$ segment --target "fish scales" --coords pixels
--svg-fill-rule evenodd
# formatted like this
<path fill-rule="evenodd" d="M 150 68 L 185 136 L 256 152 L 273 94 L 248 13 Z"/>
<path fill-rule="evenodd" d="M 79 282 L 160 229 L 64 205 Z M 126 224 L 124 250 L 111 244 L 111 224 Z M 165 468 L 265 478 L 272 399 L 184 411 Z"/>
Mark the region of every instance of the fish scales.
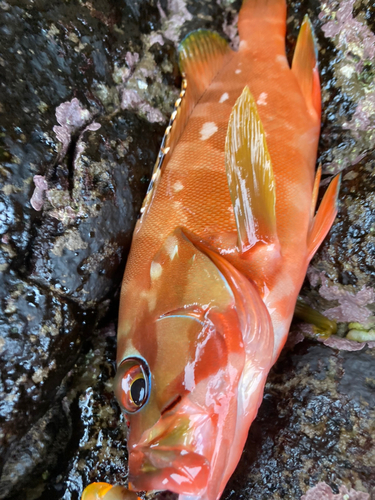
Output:
<path fill-rule="evenodd" d="M 189 35 L 181 44 L 180 63 L 187 80 L 161 149 L 162 163 L 158 162 L 135 232 L 122 286 L 119 320 L 115 392 L 129 425 L 129 485 L 134 490 L 170 490 L 180 495 L 180 500 L 218 500 L 240 458 L 249 428 L 261 403 L 267 375 L 285 343 L 297 298 L 309 261 L 328 231 L 336 215 L 339 177 L 332 181 L 314 218 L 320 172 L 314 174 L 320 123 L 320 89 L 313 32 L 307 17 L 302 24 L 291 69 L 285 56 L 286 0 L 245 0 L 239 15 L 240 46 L 238 52 L 230 51 L 224 40 L 203 30 Z M 85 490 L 82 500 L 136 498 L 130 491 L 97 483 Z"/>

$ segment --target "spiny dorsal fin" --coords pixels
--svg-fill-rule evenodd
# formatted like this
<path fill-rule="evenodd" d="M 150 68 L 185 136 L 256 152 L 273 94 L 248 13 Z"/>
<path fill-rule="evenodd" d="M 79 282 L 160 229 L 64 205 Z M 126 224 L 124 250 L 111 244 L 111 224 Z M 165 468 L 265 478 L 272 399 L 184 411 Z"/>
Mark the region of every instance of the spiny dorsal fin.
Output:
<path fill-rule="evenodd" d="M 333 223 L 337 213 L 337 205 L 338 195 L 340 187 L 341 175 L 337 175 L 331 182 L 325 193 L 317 213 L 313 219 L 307 240 L 308 254 L 308 260 L 311 260 L 317 250 L 325 238 Z"/>
<path fill-rule="evenodd" d="M 135 230 L 139 230 L 144 213 L 148 210 L 161 174 L 161 168 L 165 169 L 170 157 L 184 130 L 190 115 L 200 98 L 218 72 L 232 53 L 226 41 L 216 33 L 205 30 L 200 30 L 190 33 L 181 43 L 179 49 L 179 61 L 180 69 L 184 77 L 180 94 L 176 102 L 167 128 L 165 132 L 161 146 L 154 168 L 146 196 L 141 209 L 142 216 Z"/>
<path fill-rule="evenodd" d="M 266 243 L 277 243 L 275 204 L 275 184 L 271 161 L 266 142 L 265 134 L 263 128 L 254 99 L 247 85 L 233 108 L 229 121 L 225 147 L 225 159 L 228 182 L 238 232 L 239 248 L 243 254 L 259 241 Z"/>
<path fill-rule="evenodd" d="M 292 64 L 292 70 L 299 84 L 302 93 L 305 99 L 309 112 L 319 120 L 321 113 L 321 98 L 319 74 L 318 69 L 316 44 L 312 26 L 307 14 L 304 18 L 298 37 Z"/>
<path fill-rule="evenodd" d="M 187 83 L 185 79 L 183 79 L 180 94 L 174 105 L 174 109 L 171 115 L 170 120 L 165 132 L 153 171 L 146 195 L 141 208 L 141 218 L 137 221 L 141 223 L 142 219 L 150 204 L 158 182 L 160 178 L 162 165 L 165 169 L 165 167 L 177 142 L 181 135 L 189 115 L 188 111 L 190 98 L 186 99 L 186 93 Z M 137 224 L 135 231 L 137 232 L 140 228 L 140 224 Z"/>

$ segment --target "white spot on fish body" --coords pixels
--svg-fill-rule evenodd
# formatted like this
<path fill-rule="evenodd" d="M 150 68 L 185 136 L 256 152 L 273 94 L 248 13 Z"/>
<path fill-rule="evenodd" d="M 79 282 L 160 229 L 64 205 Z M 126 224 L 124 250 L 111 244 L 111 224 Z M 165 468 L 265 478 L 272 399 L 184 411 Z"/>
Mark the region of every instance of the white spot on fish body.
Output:
<path fill-rule="evenodd" d="M 182 183 L 180 181 L 176 181 L 173 186 L 173 190 L 176 192 L 177 192 L 181 191 L 184 187 Z"/>
<path fill-rule="evenodd" d="M 238 70 L 235 70 L 235 74 L 240 74 L 242 71 L 240 69 L 236 69 Z"/>
<path fill-rule="evenodd" d="M 224 92 L 220 98 L 219 103 L 222 103 L 229 99 L 229 95 L 226 91 L 225 94 Z"/>
<path fill-rule="evenodd" d="M 200 135 L 201 135 L 200 139 L 203 141 L 208 139 L 217 132 L 218 128 L 216 124 L 213 122 L 205 122 L 203 125 L 201 130 L 200 131 Z"/>
<path fill-rule="evenodd" d="M 171 237 L 168 237 L 165 243 L 165 247 L 166 251 L 172 261 L 178 254 L 178 239 L 173 236 L 169 236 Z"/>
<path fill-rule="evenodd" d="M 257 99 L 257 104 L 260 105 L 265 105 L 267 104 L 266 99 L 267 101 L 268 94 L 264 92 L 262 92 L 259 96 L 258 101 Z"/>
<path fill-rule="evenodd" d="M 161 276 L 162 272 L 162 265 L 156 262 L 152 262 L 151 264 L 150 271 L 150 276 L 152 281 L 156 280 Z"/>
<path fill-rule="evenodd" d="M 278 56 L 277 54 L 275 61 L 280 64 L 283 65 L 287 65 L 288 67 L 288 63 L 286 57 L 280 54 Z"/>

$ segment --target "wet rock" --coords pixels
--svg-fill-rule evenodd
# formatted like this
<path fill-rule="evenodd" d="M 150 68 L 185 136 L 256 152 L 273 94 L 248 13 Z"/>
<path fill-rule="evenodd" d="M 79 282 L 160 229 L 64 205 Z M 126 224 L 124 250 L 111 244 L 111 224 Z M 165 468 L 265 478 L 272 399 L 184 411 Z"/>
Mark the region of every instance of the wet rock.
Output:
<path fill-rule="evenodd" d="M 87 321 L 87 314 L 79 312 L 74 305 L 63 300 L 56 296 L 46 295 L 42 289 L 17 277 L 14 272 L 1 275 L 0 296 L 1 309 L 0 314 L 0 352 L 1 381 L 0 388 L 0 421 L 1 425 L 0 440 L 1 468 L 6 475 L 7 463 L 19 445 L 19 440 L 41 416 L 47 412 L 62 380 L 76 360 L 82 339 L 79 335 L 83 324 Z M 11 489 L 13 478 L 7 477 L 4 483 L 3 476 L 0 485 L 0 496 L 2 497 Z M 18 464 L 18 467 L 25 467 L 26 472 L 31 472 L 30 467 Z"/>
<path fill-rule="evenodd" d="M 60 461 L 73 430 L 65 380 L 69 381 L 83 345 L 83 357 L 90 348 L 85 339 L 91 336 L 98 318 L 106 313 L 117 290 L 124 269 L 124 260 L 164 129 L 160 123 L 145 121 L 139 108 L 128 111 L 121 109 L 121 95 L 143 50 L 142 34 L 157 29 L 160 15 L 156 7 L 146 2 L 125 2 L 120 8 L 107 1 L 67 4 L 56 1 L 31 3 L 21 1 L 12 3 L 0 2 L 1 131 L 0 136 L 0 208 L 1 332 L 0 499 L 15 494 L 32 478 L 49 475 L 48 469 Z M 166 120 L 165 110 L 173 106 L 174 86 L 159 116 L 159 122 Z M 167 67 L 153 76 L 161 80 L 174 69 Z M 44 481 L 33 493 L 36 499 L 44 489 Z"/>
<path fill-rule="evenodd" d="M 374 350 L 356 353 L 339 352 L 306 340 L 290 351 L 285 352 L 270 373 L 266 387 L 264 399 L 256 419 L 252 425 L 242 458 L 223 495 L 223 499 L 240 498 L 265 499 L 300 498 L 310 488 L 324 481 L 337 493 L 341 485 L 371 494 L 375 493 L 375 462 L 374 455 L 375 435 L 373 425 L 375 402 L 374 378 L 375 374 Z"/>
<path fill-rule="evenodd" d="M 123 257 L 129 249 L 132 232 L 150 176 L 150 167 L 153 163 L 164 128 L 157 124 L 149 123 L 131 112 L 121 111 L 102 120 L 100 129 L 96 131 L 87 131 L 79 142 L 73 162 L 72 189 L 62 185 L 61 180 L 51 174 L 43 214 L 43 221 L 37 231 L 30 250 L 30 279 L 58 294 L 78 303 L 84 308 L 93 307 L 102 301 L 119 285 L 124 266 Z"/>
<path fill-rule="evenodd" d="M 194 0 L 58 2 L 0 2 L 0 63 L 2 91 L 0 149 L 0 232 L 1 308 L 0 364 L 2 372 L 0 430 L 0 498 L 37 500 L 78 499 L 86 485 L 93 481 L 126 483 L 126 425 L 112 396 L 118 291 L 130 239 L 166 123 L 181 82 L 176 59 L 177 44 L 191 29 L 213 28 L 237 45 L 236 18 L 241 0 Z M 374 349 L 347 353 L 305 340 L 283 355 L 270 375 L 263 404 L 252 428 L 242 459 L 222 498 L 298 498 L 322 480 L 337 494 L 340 485 L 375 494 L 373 413 L 374 401 Z M 375 55 L 372 51 L 373 7 L 362 3 L 309 0 L 289 3 L 287 49 L 290 61 L 302 18 L 308 12 L 317 33 L 323 93 L 323 126 L 318 156 L 326 176 L 344 170 L 339 213 L 332 231 L 313 262 L 302 296 L 321 311 L 343 310 L 348 301 L 357 305 L 362 289 L 374 289 L 373 198 L 373 120 L 371 89 Z M 367 300 L 357 306 L 370 322 L 355 328 L 372 329 L 373 305 Z M 355 317 L 341 319 L 339 335 L 345 335 Z M 340 20 L 339 8 L 344 8 L 349 23 L 336 28 Z M 172 494 L 159 493 L 156 498 L 171 498 Z M 29 204 L 37 185 L 36 203 Z"/>

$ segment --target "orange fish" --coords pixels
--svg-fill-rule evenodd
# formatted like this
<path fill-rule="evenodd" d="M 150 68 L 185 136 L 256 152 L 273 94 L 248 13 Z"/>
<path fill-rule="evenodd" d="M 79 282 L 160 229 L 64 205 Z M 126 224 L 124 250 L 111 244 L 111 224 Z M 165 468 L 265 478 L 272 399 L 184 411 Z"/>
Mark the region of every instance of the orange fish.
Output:
<path fill-rule="evenodd" d="M 169 490 L 179 494 L 181 499 L 217 500 L 241 457 L 249 428 L 261 403 L 267 375 L 285 343 L 299 292 L 310 260 L 326 235 L 336 215 L 339 177 L 332 181 L 314 217 L 321 171 L 314 176 L 320 125 L 320 87 L 313 31 L 307 16 L 302 23 L 291 68 L 285 55 L 286 0 L 245 0 L 239 16 L 240 47 L 237 53 L 230 50 L 226 41 L 216 34 L 203 30 L 191 33 L 180 45 L 180 67 L 184 76 L 183 87 L 165 135 L 134 237 L 122 287 L 118 335 L 118 367 L 115 392 L 129 424 L 129 485 L 132 490 Z"/>

